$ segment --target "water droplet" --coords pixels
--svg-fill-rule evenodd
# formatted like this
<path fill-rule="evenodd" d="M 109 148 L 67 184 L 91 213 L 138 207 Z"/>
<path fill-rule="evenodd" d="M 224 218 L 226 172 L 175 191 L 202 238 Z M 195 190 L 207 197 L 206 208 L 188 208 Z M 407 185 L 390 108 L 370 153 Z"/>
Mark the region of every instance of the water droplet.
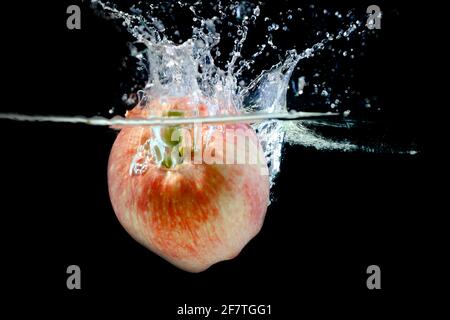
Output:
<path fill-rule="evenodd" d="M 275 23 L 273 23 L 268 27 L 268 31 L 277 30 L 279 29 L 279 25 Z"/>

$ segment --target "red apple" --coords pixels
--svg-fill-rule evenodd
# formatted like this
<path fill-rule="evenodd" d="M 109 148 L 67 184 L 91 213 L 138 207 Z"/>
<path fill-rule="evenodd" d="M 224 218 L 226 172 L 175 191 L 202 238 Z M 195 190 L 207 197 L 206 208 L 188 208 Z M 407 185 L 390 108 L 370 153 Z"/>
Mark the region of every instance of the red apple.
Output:
<path fill-rule="evenodd" d="M 261 168 L 267 169 L 267 164 L 256 163 L 223 164 L 187 161 L 173 165 L 159 165 L 155 162 L 150 163 L 147 170 L 141 174 L 130 173 L 130 166 L 138 147 L 154 136 L 150 127 L 126 127 L 121 129 L 112 148 L 108 166 L 108 179 L 110 199 L 118 220 L 131 236 L 143 245 L 178 267 L 189 272 L 200 272 L 217 262 L 234 258 L 242 249 L 261 229 L 269 200 L 269 183 L 267 174 Z M 127 113 L 127 117 L 144 117 L 150 114 L 167 114 L 168 111 L 179 110 L 182 114 L 197 109 L 203 116 L 208 114 L 206 106 L 202 104 L 192 104 L 186 99 L 172 99 L 162 103 L 154 101 L 143 107 L 139 106 Z M 222 129 L 241 129 L 234 131 L 237 137 L 245 134 L 249 145 L 256 146 L 261 160 L 262 152 L 255 132 L 246 124 L 223 125 Z M 217 130 L 213 140 L 209 140 L 208 149 L 214 148 L 214 156 L 226 155 L 226 143 L 228 138 L 223 131 Z M 233 137 L 232 143 L 237 153 L 241 152 L 248 156 L 251 148 L 236 144 L 237 139 Z M 203 124 L 201 150 L 206 151 L 205 135 L 208 127 Z"/>

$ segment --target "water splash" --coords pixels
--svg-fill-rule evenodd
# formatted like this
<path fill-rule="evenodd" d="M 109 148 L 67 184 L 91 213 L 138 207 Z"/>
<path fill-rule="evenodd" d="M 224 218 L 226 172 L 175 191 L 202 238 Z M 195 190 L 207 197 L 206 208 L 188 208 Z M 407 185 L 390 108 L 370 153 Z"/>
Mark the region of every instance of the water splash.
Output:
<path fill-rule="evenodd" d="M 246 122 L 251 123 L 261 142 L 269 165 L 270 181 L 272 186 L 279 171 L 283 144 L 301 145 L 322 150 L 337 149 L 343 151 L 376 150 L 366 146 L 359 146 L 347 140 L 335 141 L 322 137 L 300 121 L 279 121 L 334 116 L 339 114 L 292 112 L 288 112 L 286 97 L 293 72 L 301 60 L 311 58 L 320 52 L 329 48 L 328 44 L 336 40 L 350 38 L 361 26 L 361 22 L 357 20 L 335 33 L 326 32 L 321 40 L 300 52 L 293 49 L 286 52 L 284 59 L 269 69 L 261 72 L 256 78 L 247 85 L 241 81 L 241 75 L 252 67 L 265 50 L 276 48 L 273 41 L 272 33 L 280 29 L 279 25 L 266 17 L 269 32 L 266 44 L 261 44 L 249 59 L 244 59 L 241 53 L 247 39 L 249 27 L 259 19 L 262 10 L 259 6 L 245 2 L 239 2 L 226 6 L 219 1 L 217 5 L 217 14 L 209 18 L 202 17 L 196 6 L 178 1 L 176 5 L 180 8 L 186 8 L 192 13 L 194 24 L 191 37 L 179 44 L 172 40 L 164 23 L 151 12 L 155 7 L 150 4 L 146 15 L 140 7 L 132 6 L 128 12 L 120 10 L 115 6 L 98 0 L 92 0 L 92 4 L 102 14 L 118 20 L 144 49 L 133 46 L 131 54 L 138 62 L 140 72 L 147 72 L 146 86 L 140 91 L 138 105 L 145 109 L 153 100 L 164 104 L 166 99 L 176 97 L 188 97 L 193 105 L 203 104 L 207 106 L 209 117 L 200 117 L 198 111 L 185 118 L 165 118 L 156 110 L 151 110 L 147 119 L 136 119 L 117 117 L 111 119 L 103 118 L 36 116 L 9 114 L 0 115 L 0 119 L 6 119 L 24 121 L 43 121 L 77 123 L 106 126 L 161 126 L 200 123 L 208 125 L 209 130 L 214 130 L 222 124 L 232 122 Z M 235 25 L 235 32 L 227 35 L 233 39 L 233 48 L 224 67 L 220 68 L 216 60 L 223 55 L 218 48 L 222 36 L 217 30 L 217 26 L 224 23 L 231 13 L 239 23 Z M 134 173 L 140 174 L 146 171 L 146 163 L 139 159 L 147 159 L 153 151 L 154 140 L 146 142 L 138 148 L 132 167 Z M 286 19 L 291 20 L 294 13 L 288 10 Z M 323 88 L 321 94 L 328 97 L 330 92 Z M 286 24 L 281 29 L 285 30 Z"/>
<path fill-rule="evenodd" d="M 161 99 L 161 97 L 182 97 L 189 96 L 193 103 L 206 103 L 209 116 L 230 116 L 247 113 L 272 114 L 274 119 L 278 115 L 288 115 L 286 97 L 290 78 L 294 69 L 301 60 L 313 57 L 318 52 L 324 49 L 326 44 L 337 39 L 350 36 L 360 25 L 359 20 L 334 35 L 329 34 L 320 41 L 299 53 L 295 50 L 289 50 L 284 60 L 263 72 L 247 86 L 241 84 L 238 80 L 244 70 L 248 70 L 265 47 L 261 46 L 259 51 L 252 55 L 252 59 L 242 59 L 241 51 L 247 38 L 249 24 L 256 22 L 260 14 L 260 7 L 249 8 L 244 2 L 229 7 L 239 21 L 234 39 L 234 45 L 224 69 L 219 68 L 216 64 L 212 52 L 221 40 L 215 26 L 219 19 L 216 15 L 211 18 L 201 17 L 194 6 L 188 6 L 198 25 L 193 27 L 192 38 L 179 45 L 167 38 L 161 21 L 153 18 L 144 20 L 142 16 L 134 16 L 98 1 L 103 11 L 108 13 L 114 18 L 123 20 L 123 24 L 137 41 L 146 44 L 146 50 L 136 55 L 143 65 L 149 66 L 149 77 L 143 95 L 146 101 Z M 327 142 L 298 123 L 289 125 L 283 122 L 271 119 L 252 124 L 262 145 L 269 167 L 271 185 L 279 171 L 283 143 L 286 137 L 290 143 L 313 145 L 319 148 L 350 149 L 351 145 L 332 142 Z M 225 11 L 219 8 L 219 16 L 226 16 Z M 273 47 L 272 38 L 268 38 L 268 44 Z M 273 24 L 273 30 L 279 29 Z M 148 155 L 142 154 L 144 158 Z"/>

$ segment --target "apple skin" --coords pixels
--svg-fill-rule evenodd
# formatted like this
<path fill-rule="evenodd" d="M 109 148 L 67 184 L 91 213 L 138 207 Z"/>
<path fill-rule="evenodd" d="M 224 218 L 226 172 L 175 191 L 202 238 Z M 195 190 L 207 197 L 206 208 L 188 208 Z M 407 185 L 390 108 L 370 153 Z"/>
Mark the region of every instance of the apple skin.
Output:
<path fill-rule="evenodd" d="M 108 166 L 108 179 L 109 193 L 113 208 L 120 223 L 135 240 L 179 268 L 191 272 L 201 272 L 218 262 L 236 257 L 242 249 L 261 229 L 269 202 L 269 185 L 268 176 L 262 173 L 261 164 L 196 164 L 191 162 L 178 164 L 175 168 L 168 169 L 152 163 L 142 175 L 130 175 L 130 165 L 139 145 L 143 144 L 151 135 L 150 129 L 143 127 L 124 127 L 118 135 L 111 150 Z M 226 125 L 227 129 L 239 128 L 251 130 L 248 125 L 242 124 Z M 250 143 L 260 144 L 253 130 L 249 138 Z M 132 116 L 146 113 L 136 106 L 131 112 Z M 249 152 L 245 149 L 240 152 Z"/>

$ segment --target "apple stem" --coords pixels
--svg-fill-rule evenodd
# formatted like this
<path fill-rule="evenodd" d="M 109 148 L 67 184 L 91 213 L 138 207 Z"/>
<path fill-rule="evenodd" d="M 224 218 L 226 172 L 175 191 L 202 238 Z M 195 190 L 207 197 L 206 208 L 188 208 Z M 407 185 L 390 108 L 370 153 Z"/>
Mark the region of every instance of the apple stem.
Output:
<path fill-rule="evenodd" d="M 182 141 L 181 133 L 179 129 L 181 127 L 178 125 L 174 125 L 172 126 L 165 126 L 160 129 L 160 136 L 162 141 L 164 145 L 163 150 L 163 158 L 160 164 L 169 169 L 173 168 L 177 165 L 182 163 L 183 159 L 182 155 L 183 151 L 180 145 Z M 171 117 L 180 117 L 184 115 L 184 112 L 180 110 L 170 110 L 165 112 L 164 116 Z"/>

